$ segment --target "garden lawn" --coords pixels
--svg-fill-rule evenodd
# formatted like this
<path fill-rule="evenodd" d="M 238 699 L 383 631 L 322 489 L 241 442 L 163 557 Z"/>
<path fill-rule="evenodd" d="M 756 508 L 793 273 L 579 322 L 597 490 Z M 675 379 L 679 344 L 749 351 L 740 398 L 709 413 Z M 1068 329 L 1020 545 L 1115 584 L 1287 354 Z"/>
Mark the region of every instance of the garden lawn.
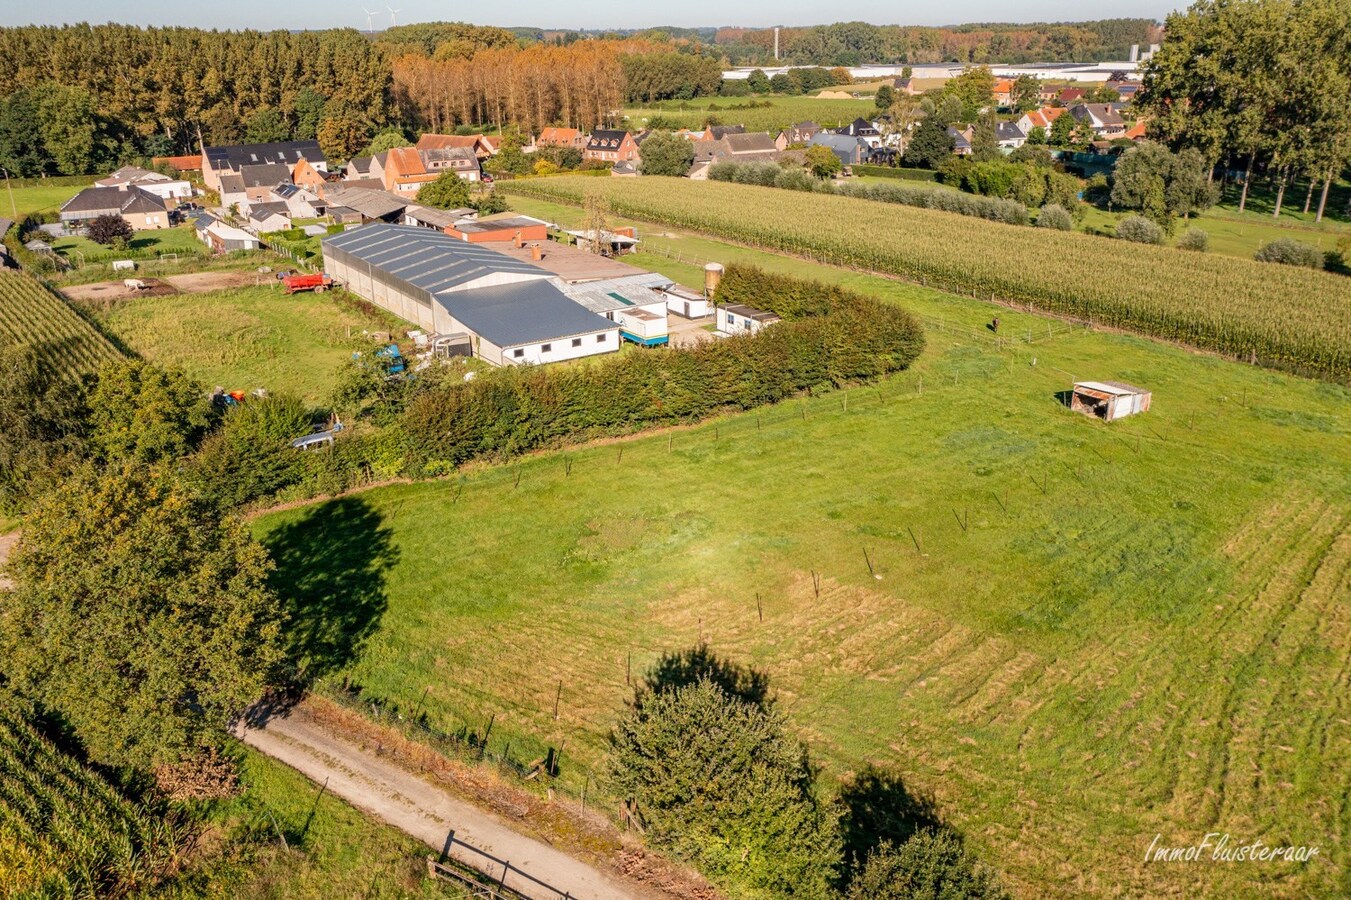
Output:
<path fill-rule="evenodd" d="M 136 231 L 127 246 L 134 254 L 99 244 L 83 236 L 73 235 L 58 239 L 52 244 L 55 250 L 78 264 L 82 255 L 84 262 L 95 262 L 132 257 L 155 257 L 166 254 L 198 256 L 205 255 L 206 249 L 191 226 L 179 226 L 172 228 Z"/>
<path fill-rule="evenodd" d="M 348 334 L 359 335 L 362 330 L 388 331 L 398 327 L 398 321 L 382 313 L 368 312 L 341 293 L 283 295 L 279 287 L 269 285 L 208 293 L 136 298 L 120 302 L 108 309 L 90 308 L 107 329 L 130 349 L 153 363 L 179 367 L 206 387 L 223 386 L 228 390 L 252 390 L 261 386 L 274 393 L 289 391 L 314 405 L 328 398 L 334 374 L 352 352 Z"/>
<path fill-rule="evenodd" d="M 638 678 L 662 656 L 707 642 L 715 653 L 765 670 L 781 707 L 822 766 L 826 783 L 872 762 L 899 770 L 1023 896 L 1333 894 L 1345 887 L 1351 789 L 1351 622 L 1346 611 L 1351 555 L 1351 392 L 1125 335 L 1100 333 L 887 279 L 721 244 L 648 225 L 640 233 L 651 250 L 630 260 L 698 286 L 703 259 L 750 262 L 845 284 L 915 310 L 928 329 L 929 347 L 915 369 L 882 382 L 649 436 L 538 455 L 435 483 L 399 485 L 261 517 L 255 526 L 279 565 L 276 585 L 296 610 L 295 631 L 322 675 L 425 713 L 436 728 L 491 733 L 491 747 L 526 761 L 563 746 L 562 785 L 604 793 L 608 732 L 631 696 L 629 673 Z M 1322 848 L 1310 864 L 1180 866 L 1143 863 L 1149 842 L 1186 846 L 1211 831 Z M 1077 379 L 1117 379 L 1153 390 L 1153 410 L 1109 426 L 1068 411 L 1056 400 Z M 570 224 L 576 209 L 512 197 L 517 210 Z"/>

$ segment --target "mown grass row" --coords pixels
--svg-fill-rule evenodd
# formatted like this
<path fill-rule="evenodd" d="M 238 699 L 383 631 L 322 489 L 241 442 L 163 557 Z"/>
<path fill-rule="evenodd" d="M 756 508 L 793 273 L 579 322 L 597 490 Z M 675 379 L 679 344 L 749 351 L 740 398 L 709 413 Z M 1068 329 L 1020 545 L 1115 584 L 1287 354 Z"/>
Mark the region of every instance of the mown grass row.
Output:
<path fill-rule="evenodd" d="M 0 697 L 0 880 L 5 896 L 64 897 L 68 896 L 115 897 L 154 883 L 176 857 L 182 832 L 175 820 L 164 817 L 121 794 L 113 785 L 47 740 L 7 701 Z"/>
<path fill-rule="evenodd" d="M 103 363 L 122 358 L 122 353 L 106 337 L 41 282 L 29 276 L 15 273 L 0 273 L 0 348 L 23 346 L 34 348 L 44 366 L 56 375 L 75 376 L 95 372 Z"/>
<path fill-rule="evenodd" d="M 757 247 L 811 256 L 821 261 L 896 275 L 969 296 L 1017 303 L 1181 343 L 1266 366 L 1342 382 L 1351 381 L 1351 280 L 1337 275 L 1249 261 L 1187 254 L 1168 248 L 1113 242 L 1084 234 L 1025 229 L 923 209 L 905 208 L 847 197 L 796 193 L 748 185 L 647 177 L 634 180 L 597 181 L 563 178 L 503 184 L 504 191 L 544 199 L 578 204 L 587 193 L 601 193 L 616 214 L 688 228 Z"/>

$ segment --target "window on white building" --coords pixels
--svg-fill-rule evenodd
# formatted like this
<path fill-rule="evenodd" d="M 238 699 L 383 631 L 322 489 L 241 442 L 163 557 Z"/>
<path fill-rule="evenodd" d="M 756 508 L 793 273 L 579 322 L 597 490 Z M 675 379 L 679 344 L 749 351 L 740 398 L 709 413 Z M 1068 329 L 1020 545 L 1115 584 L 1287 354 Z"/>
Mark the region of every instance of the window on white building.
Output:
<path fill-rule="evenodd" d="M 541 346 L 541 352 L 546 353 L 551 352 L 552 348 L 552 343 L 547 343 L 542 345 Z"/>

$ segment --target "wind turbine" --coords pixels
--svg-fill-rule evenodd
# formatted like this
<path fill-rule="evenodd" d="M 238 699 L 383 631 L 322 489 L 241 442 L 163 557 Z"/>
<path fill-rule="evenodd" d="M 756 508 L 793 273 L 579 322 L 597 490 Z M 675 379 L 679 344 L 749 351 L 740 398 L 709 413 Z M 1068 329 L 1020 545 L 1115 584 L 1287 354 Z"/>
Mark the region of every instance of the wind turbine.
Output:
<path fill-rule="evenodd" d="M 391 16 L 391 27 L 397 27 L 396 14 L 402 10 L 397 10 L 387 6 L 387 8 Z"/>
<path fill-rule="evenodd" d="M 374 33 L 373 22 L 373 17 L 376 13 L 372 11 L 366 10 L 362 7 L 363 11 L 367 14 L 368 25 L 367 32 Z"/>

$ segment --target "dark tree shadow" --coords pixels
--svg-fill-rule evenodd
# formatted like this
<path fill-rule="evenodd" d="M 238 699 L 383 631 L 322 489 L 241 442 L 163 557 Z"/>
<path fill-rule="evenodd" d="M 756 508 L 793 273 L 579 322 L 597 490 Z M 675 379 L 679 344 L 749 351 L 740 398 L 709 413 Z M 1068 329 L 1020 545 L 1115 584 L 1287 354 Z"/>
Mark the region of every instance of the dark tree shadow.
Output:
<path fill-rule="evenodd" d="M 744 666 L 718 656 L 704 642 L 688 649 L 664 654 L 646 676 L 641 687 L 654 693 L 661 693 L 696 683 L 706 677 L 730 696 L 760 707 L 766 707 L 773 703 L 769 693 L 769 679 L 765 673 L 750 666 Z"/>
<path fill-rule="evenodd" d="M 841 809 L 841 829 L 845 853 L 846 871 L 852 873 L 860 867 L 871 851 L 888 842 L 899 847 L 920 829 L 944 827 L 933 798 L 913 792 L 906 786 L 900 774 L 870 766 L 842 786 L 838 799 Z"/>
<path fill-rule="evenodd" d="M 359 657 L 366 641 L 375 631 L 388 604 L 385 589 L 386 572 L 397 562 L 397 551 L 379 513 L 364 500 L 348 496 L 312 508 L 302 518 L 271 533 L 263 540 L 276 566 L 268 582 L 283 603 L 287 614 L 288 662 L 298 687 L 347 667 Z"/>

